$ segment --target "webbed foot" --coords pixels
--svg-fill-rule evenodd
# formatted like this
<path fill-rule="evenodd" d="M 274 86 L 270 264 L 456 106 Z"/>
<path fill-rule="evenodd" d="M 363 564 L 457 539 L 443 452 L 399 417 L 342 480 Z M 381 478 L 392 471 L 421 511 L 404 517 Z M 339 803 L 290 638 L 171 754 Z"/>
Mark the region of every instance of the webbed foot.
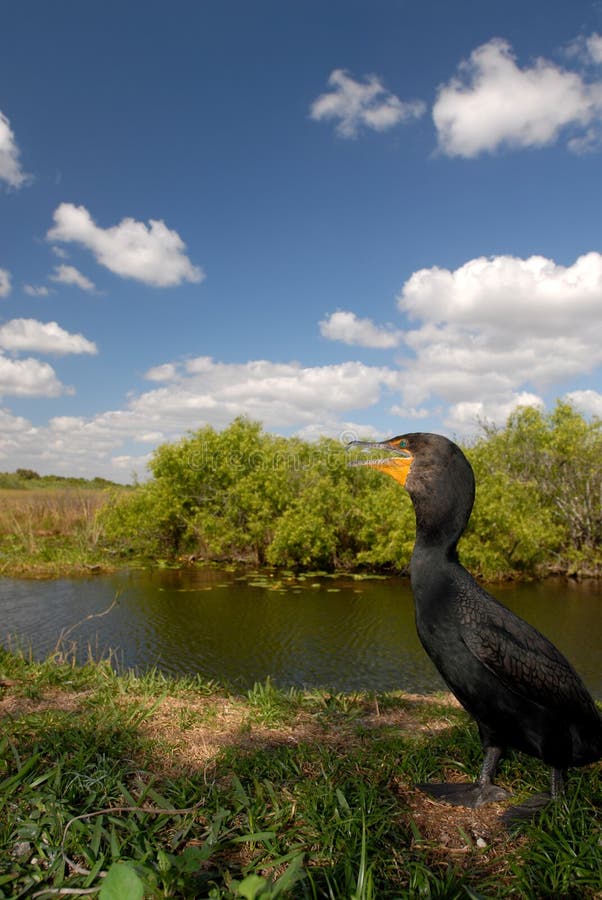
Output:
<path fill-rule="evenodd" d="M 510 807 L 502 814 L 501 818 L 505 825 L 509 827 L 513 825 L 532 820 L 535 817 L 552 802 L 551 794 L 542 791 L 527 798 L 523 803 Z"/>
<path fill-rule="evenodd" d="M 507 799 L 512 795 L 503 788 L 491 783 L 483 784 L 477 782 L 472 784 L 462 783 L 422 783 L 415 786 L 436 799 L 453 805 L 477 808 L 485 804 L 493 802 L 501 802 Z"/>

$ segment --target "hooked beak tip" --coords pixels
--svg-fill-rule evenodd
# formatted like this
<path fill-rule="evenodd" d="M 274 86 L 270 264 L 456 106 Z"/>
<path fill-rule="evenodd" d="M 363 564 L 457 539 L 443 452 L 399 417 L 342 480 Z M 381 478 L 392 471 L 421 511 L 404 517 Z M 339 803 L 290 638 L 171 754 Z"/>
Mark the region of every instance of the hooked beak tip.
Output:
<path fill-rule="evenodd" d="M 345 447 L 346 450 L 349 450 L 355 447 L 368 450 L 369 449 L 381 448 L 384 445 L 380 442 L 358 440 L 354 440 L 347 443 Z"/>

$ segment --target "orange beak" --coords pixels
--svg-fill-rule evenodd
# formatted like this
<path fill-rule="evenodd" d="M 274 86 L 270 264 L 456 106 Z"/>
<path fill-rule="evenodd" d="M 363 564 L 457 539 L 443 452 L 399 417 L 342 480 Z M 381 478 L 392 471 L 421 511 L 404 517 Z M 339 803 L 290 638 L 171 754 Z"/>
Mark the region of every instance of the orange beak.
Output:
<path fill-rule="evenodd" d="M 392 455 L 387 457 L 363 460 L 356 460 L 349 463 L 350 466 L 367 466 L 378 469 L 391 477 L 404 487 L 412 465 L 414 457 L 409 450 L 400 448 L 395 441 L 386 440 L 381 442 L 353 441 L 348 444 L 346 449 L 357 447 L 366 450 L 377 449 L 389 451 Z"/>

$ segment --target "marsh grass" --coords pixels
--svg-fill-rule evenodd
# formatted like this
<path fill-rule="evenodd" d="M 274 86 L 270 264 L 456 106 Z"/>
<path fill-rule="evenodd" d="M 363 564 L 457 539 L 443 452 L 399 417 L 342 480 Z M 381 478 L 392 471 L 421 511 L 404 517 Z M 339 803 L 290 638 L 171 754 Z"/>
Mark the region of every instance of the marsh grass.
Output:
<path fill-rule="evenodd" d="M 437 805 L 412 786 L 423 778 L 473 778 L 480 764 L 479 743 L 474 727 L 448 697 L 415 697 L 396 693 L 333 695 L 323 692 L 281 691 L 269 681 L 244 694 L 193 678 L 172 681 L 160 673 L 116 675 L 108 664 L 36 663 L 4 651 L 0 656 L 2 730 L 0 740 L 0 898 L 72 896 L 99 896 L 101 900 L 147 898 L 355 898 L 596 898 L 602 890 L 602 848 L 600 842 L 602 783 L 599 764 L 571 774 L 566 801 L 544 814 L 539 821 L 508 833 L 499 823 L 500 806 L 475 811 Z M 541 765 L 514 755 L 504 762 L 500 782 L 521 794 L 545 787 L 546 774 Z"/>
<path fill-rule="evenodd" d="M 95 567 L 107 560 L 101 544 L 102 532 L 98 513 L 108 500 L 109 492 L 97 489 L 45 487 L 24 490 L 0 489 L 0 572 L 4 574 L 55 574 L 63 570 L 74 570 Z"/>

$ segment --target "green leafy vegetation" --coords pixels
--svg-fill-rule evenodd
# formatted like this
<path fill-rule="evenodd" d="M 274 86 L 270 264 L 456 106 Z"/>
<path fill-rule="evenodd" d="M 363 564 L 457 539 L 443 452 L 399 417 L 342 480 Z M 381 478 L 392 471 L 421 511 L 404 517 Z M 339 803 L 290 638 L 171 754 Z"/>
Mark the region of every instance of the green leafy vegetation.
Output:
<path fill-rule="evenodd" d="M 173 560 L 240 560 L 286 568 L 402 570 L 408 565 L 414 539 L 414 515 L 408 495 L 395 483 L 370 469 L 348 467 L 349 456 L 338 442 L 325 439 L 313 444 L 263 433 L 259 424 L 238 418 L 222 433 L 205 427 L 176 443 L 158 447 L 150 465 L 152 479 L 128 494 L 116 494 L 100 514 L 105 542 L 122 555 Z M 602 560 L 602 426 L 599 420 L 588 422 L 570 406 L 560 402 L 551 414 L 525 407 L 512 414 L 504 430 L 485 426 L 481 438 L 465 449 L 476 471 L 477 497 L 473 518 L 460 547 L 466 565 L 486 579 L 534 577 L 552 573 L 600 575 Z"/>
<path fill-rule="evenodd" d="M 413 785 L 427 778 L 474 778 L 480 766 L 479 742 L 475 727 L 447 695 L 419 699 L 399 693 L 332 695 L 323 691 L 280 691 L 269 682 L 242 693 L 192 678 L 172 681 L 156 673 L 116 675 L 107 663 L 78 667 L 50 660 L 36 664 L 4 651 L 0 655 L 2 735 L 0 739 L 0 898 L 92 895 L 104 900 L 171 898 L 407 898 L 598 897 L 602 888 L 602 846 L 599 839 L 602 792 L 602 774 L 598 765 L 570 773 L 567 798 L 533 822 L 509 832 L 502 827 L 499 806 L 471 810 L 435 804 Z M 518 796 L 544 788 L 547 774 L 540 762 L 512 754 L 503 763 L 499 781 Z"/>
<path fill-rule="evenodd" d="M 40 476 L 35 470 L 19 468 L 14 473 L 0 472 L 0 490 L 54 490 L 64 488 L 90 490 L 100 490 L 121 487 L 115 483 L 100 477 L 90 479 L 75 477 L 51 475 Z"/>
<path fill-rule="evenodd" d="M 110 569 L 137 561 L 178 565 L 199 561 L 242 562 L 288 570 L 405 572 L 414 543 L 414 515 L 409 496 L 395 482 L 366 467 L 349 467 L 349 455 L 338 441 L 323 439 L 315 443 L 263 433 L 260 424 L 240 418 L 220 433 L 207 426 L 174 443 L 156 449 L 150 464 L 151 479 L 130 489 L 102 481 L 41 476 L 28 469 L 0 476 L 0 572 L 7 574 L 43 574 Z M 464 564 L 485 580 L 545 577 L 549 574 L 600 576 L 602 566 L 602 422 L 586 420 L 569 405 L 559 402 L 551 414 L 525 407 L 512 414 L 503 430 L 484 425 L 481 437 L 465 449 L 476 473 L 477 495 L 472 519 L 459 547 Z"/>

